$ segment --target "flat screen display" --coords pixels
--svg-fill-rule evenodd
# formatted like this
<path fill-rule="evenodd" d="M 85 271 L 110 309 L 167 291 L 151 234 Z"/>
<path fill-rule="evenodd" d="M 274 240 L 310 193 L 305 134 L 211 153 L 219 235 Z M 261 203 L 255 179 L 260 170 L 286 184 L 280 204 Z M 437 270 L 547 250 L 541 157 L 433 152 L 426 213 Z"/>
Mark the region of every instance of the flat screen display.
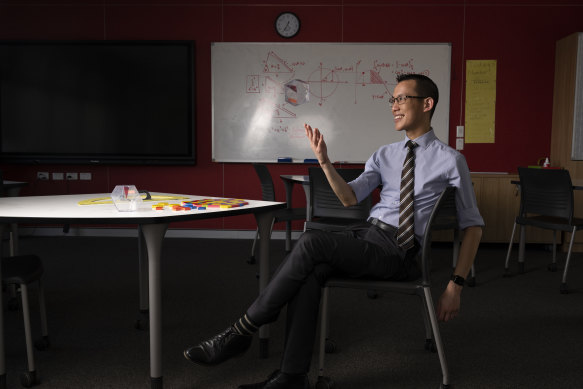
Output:
<path fill-rule="evenodd" d="M 7 162 L 40 163 L 125 164 L 195 164 L 194 42 L 190 41 L 63 41 L 7 42 L 0 42 L 0 160 Z"/>

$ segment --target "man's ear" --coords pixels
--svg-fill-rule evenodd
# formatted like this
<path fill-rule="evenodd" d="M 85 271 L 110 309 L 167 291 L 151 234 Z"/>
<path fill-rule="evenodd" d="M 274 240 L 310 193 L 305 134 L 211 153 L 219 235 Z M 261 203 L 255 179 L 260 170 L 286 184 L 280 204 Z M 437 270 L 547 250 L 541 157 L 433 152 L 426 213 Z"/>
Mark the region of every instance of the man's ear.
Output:
<path fill-rule="evenodd" d="M 428 112 L 429 111 L 433 108 L 434 104 L 434 99 L 430 97 L 426 97 L 428 98 L 425 98 L 423 104 L 424 104 L 423 108 L 424 112 Z"/>

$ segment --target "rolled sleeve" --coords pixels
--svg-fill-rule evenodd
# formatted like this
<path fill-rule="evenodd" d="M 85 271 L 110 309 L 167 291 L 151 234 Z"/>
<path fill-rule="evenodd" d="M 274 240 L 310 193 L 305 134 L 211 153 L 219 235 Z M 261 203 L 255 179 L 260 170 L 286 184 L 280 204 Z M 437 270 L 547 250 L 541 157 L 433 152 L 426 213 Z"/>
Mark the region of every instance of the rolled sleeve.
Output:
<path fill-rule="evenodd" d="M 459 154 L 456 160 L 455 168 L 456 172 L 452 176 L 454 182 L 450 183 L 458 188 L 456 195 L 456 205 L 458 216 L 458 221 L 460 229 L 464 229 L 471 226 L 484 226 L 485 224 L 479 211 L 469 169 L 463 155 Z"/>

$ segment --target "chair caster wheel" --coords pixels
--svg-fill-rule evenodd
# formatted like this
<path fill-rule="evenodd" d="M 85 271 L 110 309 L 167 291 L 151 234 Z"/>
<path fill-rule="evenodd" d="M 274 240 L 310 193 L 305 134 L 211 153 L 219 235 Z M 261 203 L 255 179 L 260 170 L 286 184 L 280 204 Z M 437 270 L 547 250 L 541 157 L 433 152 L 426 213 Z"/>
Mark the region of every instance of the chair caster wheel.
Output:
<path fill-rule="evenodd" d="M 370 299 L 376 299 L 378 296 L 378 292 L 375 290 L 367 290 L 367 297 Z"/>
<path fill-rule="evenodd" d="M 28 371 L 23 373 L 20 376 L 21 385 L 26 388 L 30 388 L 31 387 L 37 383 L 36 376 L 36 371 L 31 372 Z"/>
<path fill-rule="evenodd" d="M 255 256 L 250 256 L 250 257 L 246 262 L 251 265 L 256 263 L 256 259 Z"/>
<path fill-rule="evenodd" d="M 426 339 L 425 342 L 424 349 L 428 351 L 434 353 L 438 350 L 437 349 L 435 343 L 433 339 Z"/>
<path fill-rule="evenodd" d="M 467 281 L 467 285 L 470 287 L 475 287 L 476 285 L 476 278 L 474 277 L 470 277 Z"/>
<path fill-rule="evenodd" d="M 332 354 L 337 352 L 338 350 L 337 344 L 333 340 L 327 339 L 325 341 L 325 353 L 328 354 Z"/>
<path fill-rule="evenodd" d="M 48 336 L 43 336 L 42 338 L 37 340 L 34 345 L 37 350 L 42 351 L 48 349 L 50 346 L 50 342 Z"/>
<path fill-rule="evenodd" d="M 549 270 L 547 271 L 556 272 L 557 270 L 557 265 L 556 263 L 552 263 L 550 264 L 549 264 L 547 268 Z"/>
<path fill-rule="evenodd" d="M 318 376 L 318 381 L 316 382 L 315 389 L 333 389 L 335 386 L 335 382 L 328 377 L 324 377 L 320 376 L 319 378 Z"/>
<path fill-rule="evenodd" d="M 450 389 L 451 387 L 451 385 L 449 384 L 442 384 L 444 383 L 440 384 L 440 389 Z"/>
<path fill-rule="evenodd" d="M 560 293 L 563 294 L 568 294 L 569 291 L 566 283 L 561 283 L 560 289 Z"/>

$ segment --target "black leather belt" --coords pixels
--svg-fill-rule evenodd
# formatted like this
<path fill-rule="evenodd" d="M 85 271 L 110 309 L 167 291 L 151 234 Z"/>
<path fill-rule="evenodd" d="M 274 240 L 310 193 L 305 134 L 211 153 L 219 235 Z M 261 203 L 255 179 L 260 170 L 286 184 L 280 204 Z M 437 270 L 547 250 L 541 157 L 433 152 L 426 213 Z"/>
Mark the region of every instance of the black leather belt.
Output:
<path fill-rule="evenodd" d="M 378 219 L 373 217 L 369 217 L 366 221 L 373 225 L 383 230 L 392 234 L 396 234 L 397 230 L 397 228 Z"/>

